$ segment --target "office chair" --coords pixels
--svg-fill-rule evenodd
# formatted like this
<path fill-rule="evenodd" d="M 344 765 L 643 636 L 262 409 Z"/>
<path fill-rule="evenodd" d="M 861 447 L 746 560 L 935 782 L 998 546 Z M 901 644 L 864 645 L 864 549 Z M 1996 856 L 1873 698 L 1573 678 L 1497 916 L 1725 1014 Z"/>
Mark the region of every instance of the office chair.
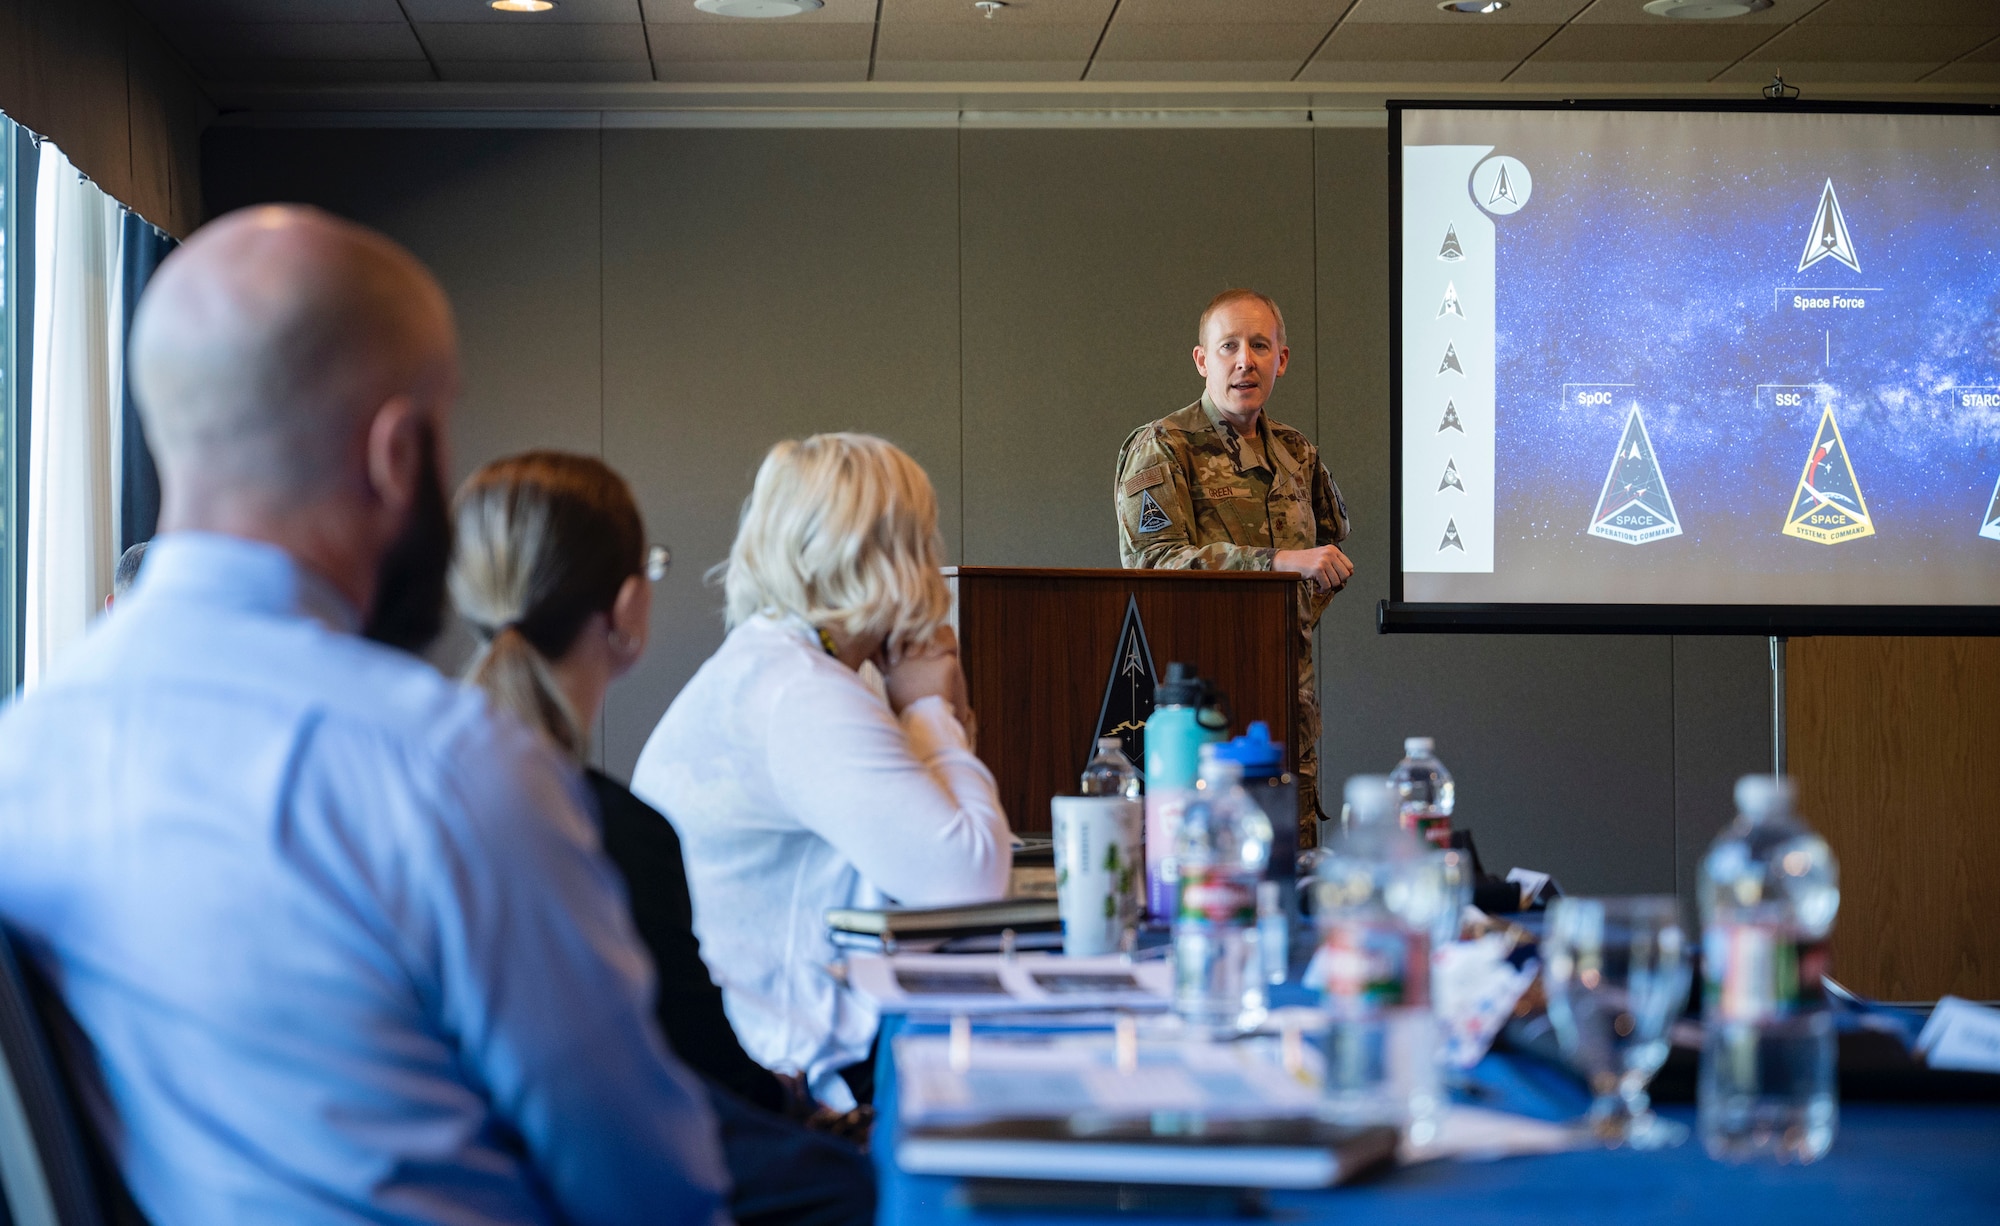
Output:
<path fill-rule="evenodd" d="M 27 975 L 32 974 L 10 933 L 0 925 L 0 1222 L 18 1226 L 108 1226 L 71 1092 L 39 1014 Z"/>

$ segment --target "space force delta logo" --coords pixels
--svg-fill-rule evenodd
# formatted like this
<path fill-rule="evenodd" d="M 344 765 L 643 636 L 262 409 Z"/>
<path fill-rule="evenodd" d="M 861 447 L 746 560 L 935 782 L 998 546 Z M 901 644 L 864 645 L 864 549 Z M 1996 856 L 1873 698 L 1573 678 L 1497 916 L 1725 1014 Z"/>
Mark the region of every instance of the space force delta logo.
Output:
<path fill-rule="evenodd" d="M 1861 269 L 1832 180 L 1827 178 L 1817 211 L 1796 269 L 1802 272 L 1826 259 L 1834 260 L 1859 273 Z"/>

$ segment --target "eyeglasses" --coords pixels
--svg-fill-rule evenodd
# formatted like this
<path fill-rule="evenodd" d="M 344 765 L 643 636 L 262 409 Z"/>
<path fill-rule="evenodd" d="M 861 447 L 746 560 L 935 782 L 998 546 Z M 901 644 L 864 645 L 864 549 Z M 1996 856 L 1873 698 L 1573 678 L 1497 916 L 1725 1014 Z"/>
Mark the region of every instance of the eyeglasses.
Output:
<path fill-rule="evenodd" d="M 646 554 L 643 573 L 650 582 L 658 582 L 664 578 L 670 570 L 672 562 L 672 552 L 667 546 L 656 544 L 649 547 Z"/>

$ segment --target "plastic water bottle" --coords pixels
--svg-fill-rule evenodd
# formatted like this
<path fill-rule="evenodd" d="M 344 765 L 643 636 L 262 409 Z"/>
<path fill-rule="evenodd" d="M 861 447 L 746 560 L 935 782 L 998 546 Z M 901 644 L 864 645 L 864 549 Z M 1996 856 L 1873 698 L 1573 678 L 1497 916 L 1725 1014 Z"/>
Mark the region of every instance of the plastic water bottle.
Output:
<path fill-rule="evenodd" d="M 1399 796 L 1401 824 L 1435 847 L 1443 849 L 1450 847 L 1451 817 L 1455 803 L 1455 786 L 1451 775 L 1434 753 L 1435 743 L 1430 737 L 1410 737 L 1405 740 L 1405 756 L 1389 777 Z"/>
<path fill-rule="evenodd" d="M 1188 1025 L 1214 1034 L 1253 1026 L 1263 1018 L 1266 996 L 1257 950 L 1258 886 L 1268 865 L 1272 834 L 1270 820 L 1242 791 L 1240 766 L 1218 753 L 1215 745 L 1202 746 L 1198 789 L 1181 817 L 1175 857 L 1180 875 L 1178 908 L 1173 922 L 1174 1009 Z"/>
<path fill-rule="evenodd" d="M 1272 842 L 1266 878 L 1258 887 L 1259 943 L 1262 974 L 1267 985 L 1283 984 L 1289 976 L 1292 920 L 1298 915 L 1296 877 L 1299 800 L 1295 777 L 1284 769 L 1285 744 L 1272 740 L 1265 721 L 1252 721 L 1242 736 L 1218 744 L 1216 752 L 1242 766 L 1242 785 L 1248 798 L 1264 812 L 1272 826 Z"/>
<path fill-rule="evenodd" d="M 1429 997 L 1430 939 L 1441 910 L 1451 905 L 1438 857 L 1398 821 L 1400 795 L 1386 776 L 1355 776 L 1345 786 L 1349 821 L 1319 852 L 1309 889 L 1321 943 L 1306 974 L 1307 984 L 1319 988 L 1327 1014 L 1325 1093 L 1327 1115 L 1343 1122 L 1403 1124 L 1420 1143 L 1432 1137 L 1441 1101 L 1439 1036 Z"/>
<path fill-rule="evenodd" d="M 1143 866 L 1146 859 L 1143 808 L 1143 781 L 1139 771 L 1124 752 L 1122 740 L 1114 735 L 1098 738 L 1096 753 L 1087 764 L 1080 781 L 1080 794 L 1086 796 L 1123 798 L 1127 812 L 1121 820 L 1127 822 L 1128 835 L 1137 853 L 1135 864 Z M 1129 917 L 1135 918 L 1146 913 L 1146 876 L 1142 871 L 1136 874 L 1132 884 Z"/>
<path fill-rule="evenodd" d="M 1116 796 L 1135 801 L 1141 799 L 1143 788 L 1140 773 L 1124 752 L 1122 740 L 1114 735 L 1097 739 L 1097 751 L 1087 764 L 1080 781 L 1080 794 L 1087 796 Z"/>
<path fill-rule="evenodd" d="M 1717 838 L 1701 864 L 1698 889 L 1702 915 L 1705 1041 L 1698 1082 L 1698 1130 L 1709 1155 L 1728 1160 L 1771 1158 L 1788 1162 L 1810 1162 L 1826 1154 L 1837 1132 L 1836 1038 L 1822 983 L 1830 934 L 1839 905 L 1838 866 L 1826 843 L 1792 813 L 1794 790 L 1788 778 L 1745 776 L 1736 786 L 1737 817 Z"/>
<path fill-rule="evenodd" d="M 1181 814 L 1194 795 L 1199 772 L 1199 751 L 1202 744 L 1221 739 L 1201 720 L 1208 688 L 1187 663 L 1171 662 L 1165 678 L 1155 687 L 1154 710 L 1145 725 L 1145 825 L 1147 913 L 1157 919 L 1171 920 L 1176 913 L 1174 898 L 1180 876 L 1173 859 Z"/>

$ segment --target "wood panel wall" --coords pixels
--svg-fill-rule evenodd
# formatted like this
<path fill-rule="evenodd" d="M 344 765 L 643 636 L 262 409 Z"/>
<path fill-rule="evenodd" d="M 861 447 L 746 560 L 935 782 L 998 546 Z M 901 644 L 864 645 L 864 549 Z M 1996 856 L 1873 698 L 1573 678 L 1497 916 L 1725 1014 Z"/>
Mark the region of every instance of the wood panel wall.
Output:
<path fill-rule="evenodd" d="M 1801 810 L 1825 836 L 1841 862 L 1842 905 L 1835 936 L 1834 975 L 1859 993 L 1887 1000 L 1930 1000 L 1947 993 L 1979 999 L 2000 999 L 2000 724 L 2000 638 L 1809 638 L 1788 644 L 1787 733 L 1789 770 L 1799 781 Z"/>
<path fill-rule="evenodd" d="M 183 238 L 203 220 L 200 163 L 200 134 L 214 111 L 188 67 L 152 25 L 122 0 L 0 0 L 0 111 L 31 131 L 54 140 L 79 170 L 109 194 L 167 232 Z"/>
<path fill-rule="evenodd" d="M 1295 579 L 1263 572 L 990 568 L 960 567 L 951 570 L 969 702 L 977 718 L 979 754 L 993 770 L 1014 831 L 1044 833 L 1051 829 L 1050 797 L 1072 794 L 1091 755 L 1129 601 L 1136 605 L 1157 677 L 1164 677 L 1171 662 L 1184 661 L 1221 689 L 1234 734 L 1263 719 L 1280 742 L 1295 747 L 1298 726 Z"/>

